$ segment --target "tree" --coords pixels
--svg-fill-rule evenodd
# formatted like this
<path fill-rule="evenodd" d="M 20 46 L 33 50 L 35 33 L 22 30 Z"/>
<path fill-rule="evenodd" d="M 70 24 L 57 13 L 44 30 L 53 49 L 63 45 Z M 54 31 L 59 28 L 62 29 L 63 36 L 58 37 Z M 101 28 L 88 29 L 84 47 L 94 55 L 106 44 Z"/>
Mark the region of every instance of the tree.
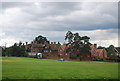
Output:
<path fill-rule="evenodd" d="M 46 37 L 44 37 L 40 35 L 37 37 L 36 36 L 34 42 L 38 43 L 39 44 L 44 44 L 45 42 L 49 42 Z"/>
<path fill-rule="evenodd" d="M 87 54 L 91 54 L 90 49 L 90 47 L 91 43 L 89 41 L 90 37 L 84 36 L 83 37 L 79 36 L 79 33 L 74 33 L 74 34 L 70 31 L 69 31 L 66 33 L 65 40 L 68 40 L 68 43 L 66 45 L 70 47 L 66 50 L 67 53 L 74 54 L 75 52 L 79 53 L 76 55 L 79 56 Z M 82 41 L 83 39 L 84 43 Z"/>
<path fill-rule="evenodd" d="M 84 36 L 83 35 L 82 40 L 84 40 L 84 44 L 89 42 L 90 37 L 86 36 Z"/>
<path fill-rule="evenodd" d="M 73 33 L 70 31 L 68 31 L 65 37 L 65 40 L 69 39 L 68 40 L 69 43 L 73 42 L 72 38 L 73 40 Z"/>
<path fill-rule="evenodd" d="M 21 42 L 17 43 L 19 44 L 16 43 L 12 46 L 7 48 L 6 51 L 5 56 L 10 56 L 23 57 L 27 56 L 27 51 L 26 53 L 25 46 L 21 44 L 23 43 Z"/>
<path fill-rule="evenodd" d="M 114 45 L 110 45 L 107 49 L 106 47 L 107 52 L 108 60 L 116 61 L 116 62 L 120 61 L 120 58 L 118 54 L 116 53 L 118 53 L 115 48 Z"/>
<path fill-rule="evenodd" d="M 97 49 L 101 49 L 106 48 L 101 46 L 100 46 L 99 45 Z"/>
<path fill-rule="evenodd" d="M 107 49 L 107 51 L 108 57 L 112 57 L 116 56 L 116 53 L 114 49 L 114 45 L 110 45 Z"/>

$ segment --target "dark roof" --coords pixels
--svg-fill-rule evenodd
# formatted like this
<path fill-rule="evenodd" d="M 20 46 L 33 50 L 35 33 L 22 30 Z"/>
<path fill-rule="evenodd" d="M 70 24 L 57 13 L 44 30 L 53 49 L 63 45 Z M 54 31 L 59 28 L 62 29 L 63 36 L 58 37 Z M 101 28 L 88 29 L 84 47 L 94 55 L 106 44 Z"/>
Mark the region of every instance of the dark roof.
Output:
<path fill-rule="evenodd" d="M 120 54 L 120 47 L 115 47 L 115 48 Z"/>

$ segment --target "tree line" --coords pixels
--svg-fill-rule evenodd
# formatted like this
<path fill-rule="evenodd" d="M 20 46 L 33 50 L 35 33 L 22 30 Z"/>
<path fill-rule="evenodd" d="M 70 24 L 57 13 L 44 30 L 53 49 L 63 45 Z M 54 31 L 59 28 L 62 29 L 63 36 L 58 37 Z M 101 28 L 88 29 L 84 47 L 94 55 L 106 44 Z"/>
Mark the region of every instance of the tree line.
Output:
<path fill-rule="evenodd" d="M 2 56 L 11 56 L 20 57 L 24 57 L 28 56 L 27 51 L 26 53 L 25 45 L 21 42 L 17 43 L 14 43 L 14 45 L 7 48 L 2 51 Z"/>
<path fill-rule="evenodd" d="M 79 33 L 73 33 L 70 31 L 68 31 L 65 36 L 65 40 L 68 42 L 63 45 L 70 46 L 66 51 L 67 53 L 74 54 L 74 53 L 76 50 L 79 51 L 77 55 L 78 56 L 74 56 L 70 58 L 75 58 L 79 57 L 79 59 L 81 55 L 89 54 L 89 55 L 91 54 L 90 50 L 91 50 L 90 46 L 93 45 L 89 42 L 90 38 L 91 37 L 85 36 L 80 36 Z M 28 56 L 27 52 L 25 48 L 25 45 L 21 42 L 17 43 L 15 43 L 15 44 L 5 49 L 3 49 L 2 54 L 2 56 L 13 56 L 20 57 L 24 57 Z M 101 46 L 98 47 L 98 49 L 104 48 L 106 49 L 108 58 L 105 59 L 110 59 L 115 60 L 120 58 L 116 55 L 116 51 L 113 49 L 115 48 L 114 45 L 110 45 L 110 46 L 106 48 Z M 41 35 L 40 35 L 36 37 L 34 37 L 36 38 L 32 41 L 37 43 L 40 44 L 44 44 L 46 42 L 50 43 L 49 42 L 46 37 L 45 37 Z"/>

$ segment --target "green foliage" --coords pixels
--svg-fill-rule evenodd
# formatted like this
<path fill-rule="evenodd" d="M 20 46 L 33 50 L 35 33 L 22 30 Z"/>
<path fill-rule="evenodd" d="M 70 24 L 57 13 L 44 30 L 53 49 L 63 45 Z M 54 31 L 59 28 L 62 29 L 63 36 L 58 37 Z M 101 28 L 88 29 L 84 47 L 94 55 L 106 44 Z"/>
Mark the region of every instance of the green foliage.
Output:
<path fill-rule="evenodd" d="M 48 53 L 47 56 L 51 56 L 51 53 Z"/>
<path fill-rule="evenodd" d="M 28 55 L 28 54 L 25 49 L 25 47 L 26 46 L 22 45 L 21 41 L 20 43 L 17 44 L 16 42 L 13 46 L 6 48 L 5 56 L 10 56 L 23 57 L 27 57 Z"/>
<path fill-rule="evenodd" d="M 114 49 L 114 47 L 115 46 L 111 45 L 107 48 L 106 47 L 107 52 L 107 56 L 110 57 L 116 57 L 116 53 Z"/>
<path fill-rule="evenodd" d="M 58 56 L 59 57 L 60 57 L 59 53 Z"/>
<path fill-rule="evenodd" d="M 44 37 L 40 35 L 37 37 L 36 36 L 34 42 L 38 43 L 39 44 L 44 44 L 45 42 L 49 42 L 46 37 Z"/>
<path fill-rule="evenodd" d="M 77 59 L 77 56 L 70 56 L 71 59 Z"/>
<path fill-rule="evenodd" d="M 107 56 L 106 61 L 118 62 L 120 62 L 120 57 L 108 57 Z"/>
<path fill-rule="evenodd" d="M 101 49 L 106 48 L 101 46 L 100 46 L 99 45 L 97 49 Z"/>
<path fill-rule="evenodd" d="M 81 52 L 79 54 L 84 55 L 84 54 L 91 54 L 91 52 L 90 52 L 90 46 L 91 46 L 91 43 L 89 42 L 90 37 L 84 36 L 83 37 L 79 36 L 79 33 L 73 33 L 71 31 L 69 31 L 66 33 L 65 40 L 68 40 L 68 43 L 66 45 L 68 46 L 69 45 L 70 47 L 67 49 L 67 51 L 65 52 L 70 53 L 72 54 L 75 53 L 77 51 Z M 79 57 L 80 55 L 78 55 Z M 84 40 L 82 41 L 82 40 Z M 84 42 L 83 42 L 84 41 Z"/>

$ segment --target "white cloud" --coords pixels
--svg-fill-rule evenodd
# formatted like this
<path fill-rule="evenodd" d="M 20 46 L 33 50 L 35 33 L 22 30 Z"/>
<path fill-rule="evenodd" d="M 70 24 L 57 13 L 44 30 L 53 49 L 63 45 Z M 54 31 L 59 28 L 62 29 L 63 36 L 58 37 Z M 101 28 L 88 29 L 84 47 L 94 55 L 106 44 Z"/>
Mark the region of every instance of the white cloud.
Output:
<path fill-rule="evenodd" d="M 117 3 L 109 2 L 105 3 L 101 2 L 97 3 L 88 2 L 74 3 L 75 2 L 68 3 L 64 2 L 66 3 L 48 3 L 50 2 L 44 3 L 33 2 L 29 3 L 16 3 L 13 2 L 9 3 L 4 3 L 3 10 L 2 16 L 0 16 L 0 26 L 2 30 L 2 32 L 0 36 L 3 35 L 3 37 L 1 41 L 4 42 L 4 41 L 8 42 L 8 45 L 12 45 L 14 42 L 21 41 L 25 42 L 26 41 L 32 41 L 34 38 L 35 37 L 39 35 L 44 35 L 51 41 L 56 41 L 65 42 L 64 39 L 65 33 L 69 30 L 75 32 L 79 32 L 81 36 L 82 35 L 86 35 L 91 37 L 91 42 L 96 42 L 100 44 L 101 45 L 106 46 L 110 44 L 118 45 L 117 44 L 117 34 L 116 30 L 118 21 L 117 23 L 118 12 L 117 7 L 118 9 Z M 98 41 L 103 41 L 101 42 Z"/>
<path fill-rule="evenodd" d="M 19 43 L 19 41 L 20 39 L 8 37 L 7 38 L 1 39 L 0 42 L 0 46 L 5 46 L 5 43 L 7 47 L 11 46 L 15 43 Z"/>

